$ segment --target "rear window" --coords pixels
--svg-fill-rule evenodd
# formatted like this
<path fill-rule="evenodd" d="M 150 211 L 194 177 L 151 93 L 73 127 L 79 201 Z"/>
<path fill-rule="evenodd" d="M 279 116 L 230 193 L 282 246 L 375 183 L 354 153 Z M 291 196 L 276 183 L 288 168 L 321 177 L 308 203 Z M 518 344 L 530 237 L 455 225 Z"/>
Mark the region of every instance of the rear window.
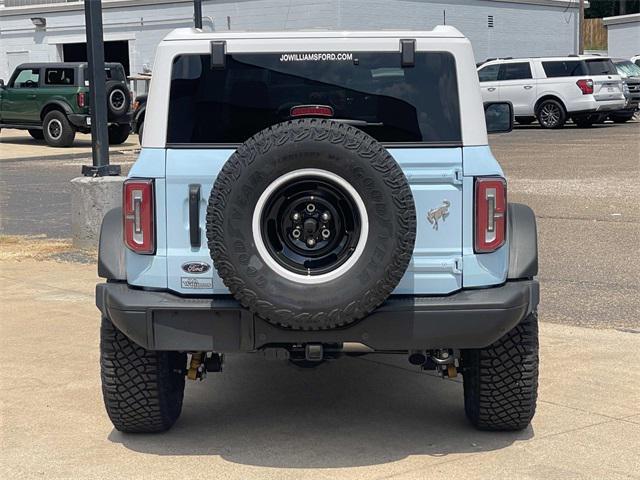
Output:
<path fill-rule="evenodd" d="M 124 69 L 122 65 L 105 65 L 105 76 L 107 81 L 111 80 L 122 81 L 126 81 L 126 75 Z M 88 80 L 89 76 L 88 67 L 84 67 L 85 71 L 84 72 L 84 78 Z"/>
<path fill-rule="evenodd" d="M 542 64 L 546 77 L 550 78 L 559 77 L 582 76 L 587 74 L 587 70 L 583 61 L 577 60 L 573 61 L 548 61 L 542 62 Z"/>
<path fill-rule="evenodd" d="M 415 66 L 402 68 L 399 53 L 331 53 L 243 54 L 227 55 L 225 69 L 210 69 L 210 55 L 181 55 L 174 60 L 170 94 L 167 142 L 173 144 L 239 144 L 264 128 L 291 119 L 291 108 L 304 105 L 319 105 L 331 107 L 334 119 L 346 121 L 365 131 L 381 142 L 460 143 L 461 135 L 455 60 L 451 54 L 442 52 L 416 52 Z"/>
<path fill-rule="evenodd" d="M 47 85 L 74 85 L 74 68 L 45 68 L 45 74 L 44 83 Z"/>
<path fill-rule="evenodd" d="M 588 71 L 590 75 L 617 75 L 617 70 L 610 59 L 596 59 L 594 60 L 588 60 L 585 62 L 587 66 Z"/>

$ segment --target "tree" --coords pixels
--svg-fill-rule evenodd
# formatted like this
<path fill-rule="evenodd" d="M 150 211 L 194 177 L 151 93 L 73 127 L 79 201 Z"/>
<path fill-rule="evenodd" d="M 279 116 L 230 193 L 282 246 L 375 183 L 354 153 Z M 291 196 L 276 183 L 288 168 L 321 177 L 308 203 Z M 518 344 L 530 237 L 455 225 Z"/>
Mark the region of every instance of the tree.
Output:
<path fill-rule="evenodd" d="M 636 13 L 640 13 L 640 0 L 589 0 L 589 7 L 585 13 L 585 18 L 600 18 L 610 16 L 629 14 Z"/>

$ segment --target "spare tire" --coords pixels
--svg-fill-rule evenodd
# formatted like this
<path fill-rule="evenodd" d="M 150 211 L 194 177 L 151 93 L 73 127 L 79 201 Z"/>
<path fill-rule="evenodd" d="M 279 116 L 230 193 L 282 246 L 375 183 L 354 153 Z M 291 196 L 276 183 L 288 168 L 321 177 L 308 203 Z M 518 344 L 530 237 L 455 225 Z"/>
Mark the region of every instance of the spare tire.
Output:
<path fill-rule="evenodd" d="M 130 96 L 126 87 L 118 81 L 108 81 L 106 84 L 106 91 L 108 114 L 108 120 L 110 121 L 119 119 L 128 112 L 130 105 Z"/>
<path fill-rule="evenodd" d="M 279 124 L 259 132 L 240 146 L 220 171 L 210 195 L 207 213 L 207 237 L 212 259 L 220 277 L 236 299 L 253 313 L 277 326 L 302 330 L 321 330 L 342 327 L 364 317 L 382 303 L 395 288 L 405 272 L 412 256 L 416 233 L 416 216 L 413 198 L 408 182 L 401 169 L 388 152 L 368 134 L 347 124 L 317 119 L 302 119 Z"/>

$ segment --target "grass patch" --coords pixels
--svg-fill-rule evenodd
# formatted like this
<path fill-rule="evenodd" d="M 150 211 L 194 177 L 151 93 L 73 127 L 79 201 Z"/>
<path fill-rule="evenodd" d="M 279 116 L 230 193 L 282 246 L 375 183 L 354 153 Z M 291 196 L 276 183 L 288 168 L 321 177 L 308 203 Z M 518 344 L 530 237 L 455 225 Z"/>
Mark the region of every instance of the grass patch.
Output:
<path fill-rule="evenodd" d="M 73 248 L 72 243 L 70 239 L 60 239 L 50 238 L 45 235 L 26 236 L 12 235 L 0 235 L 0 261 L 9 260 L 22 260 L 26 259 L 43 260 L 48 260 L 70 262 L 91 263 L 95 262 L 97 256 L 95 251 L 81 251 Z"/>

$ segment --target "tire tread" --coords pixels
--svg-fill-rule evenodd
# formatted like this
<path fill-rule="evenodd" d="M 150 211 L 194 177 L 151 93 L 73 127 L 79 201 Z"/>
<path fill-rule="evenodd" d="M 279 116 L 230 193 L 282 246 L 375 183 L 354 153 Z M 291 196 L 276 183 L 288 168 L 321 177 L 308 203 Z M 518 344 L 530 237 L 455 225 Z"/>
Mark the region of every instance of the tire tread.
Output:
<path fill-rule="evenodd" d="M 130 433 L 145 433 L 165 431 L 171 427 L 180 415 L 183 399 L 185 380 L 184 373 L 178 372 L 186 366 L 186 355 L 178 352 L 158 352 L 146 350 L 133 342 L 115 327 L 110 320 L 102 318 L 100 348 L 101 356 L 100 362 L 103 398 L 107 412 L 115 428 L 120 431 Z"/>
<path fill-rule="evenodd" d="M 464 350 L 462 354 L 465 406 L 466 415 L 475 426 L 482 430 L 520 430 L 526 428 L 535 414 L 537 397 L 539 360 L 538 351 L 538 328 L 537 313 L 534 312 L 521 321 L 517 326 L 491 345 L 482 349 Z"/>

